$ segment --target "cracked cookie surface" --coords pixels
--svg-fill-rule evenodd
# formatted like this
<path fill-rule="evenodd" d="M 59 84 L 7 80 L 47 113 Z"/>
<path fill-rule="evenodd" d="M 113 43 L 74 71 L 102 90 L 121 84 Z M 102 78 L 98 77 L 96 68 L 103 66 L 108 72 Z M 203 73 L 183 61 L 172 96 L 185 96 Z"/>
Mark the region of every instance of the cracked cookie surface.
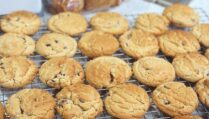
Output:
<path fill-rule="evenodd" d="M 209 78 L 205 79 L 202 79 L 196 83 L 195 90 L 197 93 L 201 102 L 208 107 L 209 107 Z"/>
<path fill-rule="evenodd" d="M 186 115 L 182 116 L 178 116 L 173 118 L 174 119 L 204 119 L 202 117 L 198 116 Z"/>
<path fill-rule="evenodd" d="M 46 91 L 39 89 L 24 89 L 10 96 L 7 102 L 6 107 L 6 111 L 8 115 L 11 119 L 54 119 L 55 117 L 54 110 L 56 102 L 55 101 L 53 97 Z"/>
<path fill-rule="evenodd" d="M 198 41 L 195 36 L 191 33 L 185 31 L 177 30 L 170 30 L 172 31 L 168 31 L 164 34 L 159 37 L 159 43 L 161 51 L 167 56 L 169 56 L 173 57 L 179 54 L 182 54 L 192 52 L 196 52 L 200 49 L 200 45 Z"/>
<path fill-rule="evenodd" d="M 14 12 L 9 14 L 5 16 L 1 19 L 1 26 L 0 24 L 2 31 L 6 32 L 17 33 L 21 34 L 32 35 L 36 33 L 37 31 L 38 33 L 38 31 L 41 26 L 41 21 L 39 17 L 34 13 L 26 11 L 16 11 L 18 12 Z"/>
<path fill-rule="evenodd" d="M 45 34 L 37 41 L 36 46 L 36 50 L 40 55 L 44 56 L 44 57 L 49 59 L 50 58 L 61 56 L 66 56 L 71 57 L 76 53 L 77 47 L 77 43 L 74 39 L 69 36 L 63 34 L 55 33 L 47 33 L 49 34 Z"/>
<path fill-rule="evenodd" d="M 55 57 L 57 58 L 53 58 L 47 61 L 43 64 L 42 65 L 39 71 L 39 77 L 42 82 L 50 86 L 50 87 L 59 88 L 57 89 L 62 88 L 68 86 L 70 86 L 78 83 L 82 83 L 83 81 L 84 76 L 84 72 L 82 67 L 80 63 L 77 61 L 71 58 L 65 57 Z"/>
<path fill-rule="evenodd" d="M 84 17 L 77 13 L 67 12 L 62 12 L 64 13 L 60 13 L 51 17 L 48 22 L 47 25 L 49 29 L 50 30 L 58 33 L 62 33 L 67 34 L 73 36 L 79 35 L 81 33 L 86 31 L 88 26 L 86 19 Z"/>
<path fill-rule="evenodd" d="M 5 33 L 4 35 L 0 36 L 0 55 L 1 57 L 6 56 L 29 56 L 29 55 L 33 54 L 33 53 L 35 49 L 35 43 L 32 38 L 26 35 L 17 34 L 13 33 Z"/>
<path fill-rule="evenodd" d="M 185 84 L 180 82 L 169 82 L 159 85 L 153 92 L 152 97 L 153 101 L 158 108 L 163 112 L 167 114 L 172 117 L 185 115 L 190 114 L 197 108 L 198 104 L 199 103 L 198 98 L 194 90 L 190 87 L 185 86 Z"/>
<path fill-rule="evenodd" d="M 90 85 L 91 85 L 97 88 L 109 88 L 118 84 L 124 83 L 124 82 L 128 81 L 132 74 L 132 72 L 130 66 L 124 61 L 123 60 L 116 57 L 108 56 L 103 56 L 94 59 L 88 62 L 86 66 L 86 79 Z"/>
<path fill-rule="evenodd" d="M 82 53 L 87 56 L 93 58 L 93 57 L 104 56 L 111 55 L 119 48 L 119 44 L 116 38 L 110 34 L 102 32 L 103 31 L 92 31 L 84 34 L 79 41 L 79 42 L 78 46 Z"/>
<path fill-rule="evenodd" d="M 203 24 L 199 24 L 193 27 L 192 29 L 192 33 L 194 34 L 201 44 L 202 44 L 206 47 L 209 47 L 209 24 L 205 24 L 207 23 Z"/>
<path fill-rule="evenodd" d="M 150 105 L 148 94 L 146 92 L 143 88 L 139 87 L 136 85 L 129 83 L 127 84 L 123 84 L 117 85 L 109 89 L 109 94 L 105 99 L 104 104 L 105 102 L 105 107 L 108 113 L 115 117 L 123 119 L 137 119 L 144 116 L 144 115 L 147 111 Z"/>
<path fill-rule="evenodd" d="M 166 18 L 167 17 L 170 22 L 175 25 L 179 27 L 191 27 L 199 23 L 199 17 L 197 13 L 191 8 L 188 6 L 181 4 L 174 4 L 164 9 L 163 14 Z"/>
<path fill-rule="evenodd" d="M 101 12 L 99 13 L 98 13 L 94 16 L 91 18 L 90 23 L 94 30 L 98 30 L 109 33 L 116 35 L 119 35 L 123 33 L 128 30 L 128 20 L 127 20 L 121 15 L 117 13 L 113 12 Z"/>
<path fill-rule="evenodd" d="M 167 61 L 161 58 L 153 57 L 144 57 L 135 62 L 133 66 L 133 70 L 134 76 L 135 76 L 137 80 L 146 85 L 150 86 L 155 87 L 163 83 L 169 82 L 174 80 L 175 78 L 175 71 L 172 65 Z"/>
<path fill-rule="evenodd" d="M 65 119 L 93 119 L 99 114 L 103 111 L 103 103 L 101 99 L 99 94 L 96 89 L 95 89 L 89 85 L 81 84 L 77 84 L 72 86 L 63 88 L 56 96 L 57 103 L 56 108 L 57 112 Z"/>
<path fill-rule="evenodd" d="M 157 38 L 153 35 L 147 32 L 144 32 L 140 30 L 130 30 L 126 32 L 119 38 L 120 44 L 124 52 L 128 55 L 136 59 L 147 56 L 153 56 L 157 54 L 159 50 L 158 42 Z"/>
<path fill-rule="evenodd" d="M 209 78 L 209 63 L 208 59 L 204 56 L 198 53 L 187 53 L 189 54 L 185 54 L 179 55 L 174 58 L 172 63 L 176 72 L 177 76 L 181 77 L 181 78 L 191 82 L 195 82 L 201 79 L 205 78 Z"/>
<path fill-rule="evenodd" d="M 158 14 L 154 13 L 143 13 L 145 14 L 141 14 L 137 17 L 136 22 L 136 28 L 144 31 L 147 32 L 157 35 L 163 34 L 164 32 L 168 30 L 169 22 L 167 18 Z"/>
<path fill-rule="evenodd" d="M 18 57 L 7 57 L 9 58 L 3 57 L 5 58 L 0 59 L 0 86 L 7 88 L 18 88 L 23 87 L 28 84 L 29 84 L 33 81 L 35 77 L 37 72 L 38 72 L 38 68 L 36 64 L 32 61 L 24 57 L 20 57 L 20 56 Z"/>
<path fill-rule="evenodd" d="M 4 112 L 5 114 L 4 108 L 1 102 L 0 103 L 0 119 L 4 119 Z"/>

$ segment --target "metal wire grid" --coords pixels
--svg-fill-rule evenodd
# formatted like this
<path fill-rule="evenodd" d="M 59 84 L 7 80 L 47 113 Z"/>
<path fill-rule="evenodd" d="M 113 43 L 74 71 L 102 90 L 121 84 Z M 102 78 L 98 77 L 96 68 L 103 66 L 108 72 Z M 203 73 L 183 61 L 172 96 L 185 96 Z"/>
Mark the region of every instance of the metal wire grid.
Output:
<path fill-rule="evenodd" d="M 57 90 L 53 88 L 51 88 L 40 82 L 40 80 L 36 77 L 33 83 L 23 88 L 15 89 L 10 90 L 5 88 L 0 87 L 0 101 L 5 105 L 6 102 L 9 96 L 24 88 L 40 88 L 48 91 L 53 95 L 54 95 L 60 90 Z M 148 94 L 149 94 L 150 98 L 151 105 L 148 111 L 143 118 L 144 119 L 171 119 L 160 111 L 152 101 L 151 98 L 151 94 L 154 89 L 140 83 L 133 77 L 127 82 L 133 83 L 144 88 Z M 202 104 L 200 103 L 198 107 L 194 112 L 193 114 L 199 115 L 203 117 L 205 119 L 209 119 L 209 109 Z M 90 59 L 86 56 L 83 55 L 80 51 L 81 50 L 77 50 L 76 55 L 72 58 L 74 58 L 80 62 L 84 68 L 85 70 L 85 65 Z M 134 61 L 132 58 L 124 54 L 120 48 L 113 56 L 118 57 L 124 60 L 125 61 L 131 66 Z M 209 17 L 205 11 L 203 9 L 199 8 L 195 8 L 195 9 L 199 14 L 202 23 L 205 23 L 209 22 Z M 46 59 L 35 53 L 34 55 L 29 57 L 31 59 L 40 67 L 42 63 L 46 61 Z M 41 36 L 44 34 L 49 32 L 47 29 L 46 25 L 46 21 L 44 21 L 44 25 L 43 25 L 38 33 L 32 37 L 36 40 Z M 129 20 L 130 27 L 134 27 L 136 17 L 139 16 L 136 14 L 127 14 L 123 15 Z M 111 117 L 105 110 L 96 118 L 99 119 L 113 119 L 112 115 Z M 104 99 L 105 98 L 108 91 L 109 90 L 103 89 L 97 89 L 100 94 L 102 99 Z M 194 84 L 181 79 L 177 77 L 176 80 L 177 81 L 185 83 L 187 86 L 194 87 Z M 160 52 L 157 56 L 161 58 L 163 58 L 171 62 L 172 60 L 171 58 L 167 57 Z M 205 48 L 203 47 L 200 52 L 204 53 Z M 60 119 L 59 115 L 56 115 L 56 119 Z M 79 36 L 74 39 L 79 40 Z M 88 30 L 91 31 L 90 27 Z"/>

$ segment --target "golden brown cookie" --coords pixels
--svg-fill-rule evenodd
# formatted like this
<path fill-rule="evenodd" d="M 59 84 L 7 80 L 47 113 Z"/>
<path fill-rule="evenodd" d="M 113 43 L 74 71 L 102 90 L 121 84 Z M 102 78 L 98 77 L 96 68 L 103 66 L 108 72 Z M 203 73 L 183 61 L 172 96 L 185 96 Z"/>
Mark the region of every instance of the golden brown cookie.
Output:
<path fill-rule="evenodd" d="M 199 23 L 199 17 L 197 13 L 191 8 L 190 7 L 183 4 L 174 4 L 170 6 L 164 9 L 166 10 L 163 11 L 163 15 L 168 18 L 169 21 L 175 25 L 181 27 L 191 27 Z"/>
<path fill-rule="evenodd" d="M 186 115 L 182 116 L 178 116 L 173 118 L 174 119 L 204 119 L 202 117 L 198 116 Z"/>
<path fill-rule="evenodd" d="M 1 102 L 0 104 L 0 119 L 4 119 L 4 112 L 5 114 L 4 108 Z"/>
<path fill-rule="evenodd" d="M 126 32 L 119 38 L 120 44 L 124 52 L 128 55 L 136 59 L 147 56 L 153 56 L 157 54 L 159 50 L 158 42 L 157 38 L 153 35 L 147 32 L 144 32 L 140 30 L 130 30 Z"/>
<path fill-rule="evenodd" d="M 1 57 L 6 56 L 29 56 L 29 55 L 33 54 L 33 53 L 35 49 L 35 43 L 32 38 L 26 35 L 17 34 L 13 33 L 5 33 L 4 35 L 0 36 L 0 55 Z"/>
<path fill-rule="evenodd" d="M 128 30 L 128 19 L 127 21 L 124 17 L 117 13 L 113 12 L 100 12 L 102 13 L 97 13 L 96 15 L 91 18 L 90 23 L 94 30 L 98 30 L 102 31 L 116 35 L 119 35 L 123 33 Z"/>
<path fill-rule="evenodd" d="M 65 57 L 55 57 L 57 58 L 53 58 L 47 61 L 43 64 L 42 65 L 39 71 L 39 77 L 42 82 L 50 86 L 50 87 L 59 88 L 57 89 L 62 88 L 68 86 L 70 86 L 78 83 L 82 83 L 83 81 L 84 76 L 84 72 L 82 67 L 80 63 L 77 61 L 71 58 Z"/>
<path fill-rule="evenodd" d="M 81 84 L 77 84 L 72 86 L 63 88 L 56 96 L 57 103 L 56 108 L 57 112 L 60 114 L 63 119 L 93 119 L 99 114 L 103 111 L 103 103 L 101 99 L 99 94 L 96 89 L 95 89 L 89 85 Z"/>
<path fill-rule="evenodd" d="M 189 54 L 185 54 L 179 55 L 174 58 L 172 63 L 176 72 L 177 76 L 179 76 L 181 78 L 191 82 L 195 82 L 201 79 L 209 77 L 209 62 L 207 58 L 202 55 L 198 53 L 187 53 Z"/>
<path fill-rule="evenodd" d="M 119 44 L 116 38 L 110 34 L 102 32 L 103 31 L 92 31 L 84 34 L 79 41 L 79 42 L 78 46 L 82 53 L 87 56 L 93 58 L 93 57 L 104 56 L 112 55 L 119 47 Z"/>
<path fill-rule="evenodd" d="M 30 60 L 24 57 L 7 57 L 9 58 L 3 57 L 5 58 L 0 59 L 0 86 L 7 88 L 17 88 L 24 87 L 26 85 L 31 83 L 34 79 L 37 72 L 38 72 L 38 68 L 36 64 Z"/>
<path fill-rule="evenodd" d="M 39 17 L 34 13 L 27 11 L 18 11 L 11 13 L 3 17 L 0 23 L 1 23 L 1 27 L 2 31 L 6 32 L 17 33 L 29 35 L 33 35 L 34 34 L 38 31 L 41 26 L 41 21 Z"/>
<path fill-rule="evenodd" d="M 136 22 L 136 28 L 144 31 L 147 32 L 157 35 L 158 35 L 162 34 L 168 30 L 169 22 L 167 18 L 156 13 L 143 13 L 145 14 L 141 14 L 137 17 Z"/>
<path fill-rule="evenodd" d="M 206 47 L 209 47 L 209 24 L 208 23 L 206 24 L 199 24 L 193 27 L 192 32 L 194 34 L 201 44 L 202 44 Z"/>
<path fill-rule="evenodd" d="M 47 25 L 49 29 L 50 30 L 54 32 L 60 33 L 64 33 L 72 36 L 79 35 L 81 33 L 86 31 L 88 26 L 86 19 L 84 17 L 77 13 L 67 12 L 62 12 L 64 13 L 60 13 L 51 17 L 49 20 Z"/>
<path fill-rule="evenodd" d="M 146 85 L 150 86 L 155 87 L 163 83 L 169 82 L 174 80 L 175 78 L 175 71 L 172 65 L 167 61 L 161 58 L 153 57 L 145 57 L 140 59 L 133 64 L 133 70 L 134 76 L 135 76 L 137 80 Z"/>
<path fill-rule="evenodd" d="M 194 90 L 190 87 L 185 86 L 185 84 L 180 82 L 169 82 L 159 85 L 153 92 L 152 97 L 153 101 L 158 108 L 163 112 L 167 114 L 172 117 L 185 115 L 190 114 L 197 108 L 199 101 L 198 103 L 198 98 Z"/>
<path fill-rule="evenodd" d="M 54 119 L 55 117 L 54 110 L 56 102 L 55 101 L 53 97 L 46 91 L 39 89 L 24 89 L 10 96 L 7 102 L 6 107 L 7 115 L 13 119 Z"/>
<path fill-rule="evenodd" d="M 208 60 L 209 58 L 209 50 L 208 48 L 205 52 L 205 54 L 204 54 L 207 58 Z"/>
<path fill-rule="evenodd" d="M 193 34 L 185 31 L 177 30 L 173 30 L 169 31 L 159 37 L 159 42 L 161 51 L 166 55 L 169 56 L 173 57 L 179 54 L 182 54 L 192 52 L 196 52 L 200 49 L 200 45 L 198 41 Z"/>
<path fill-rule="evenodd" d="M 120 84 L 126 82 L 131 77 L 132 73 L 131 69 L 127 63 L 121 59 L 115 57 L 109 56 L 103 56 L 94 59 L 88 62 L 86 66 L 86 80 L 93 86 L 97 88 L 109 88 L 118 84 Z"/>
<path fill-rule="evenodd" d="M 201 102 L 208 107 L 209 107 L 209 92 L 208 94 L 209 90 L 209 78 L 204 78 L 206 79 L 202 79 L 196 83 L 195 90 L 197 93 Z"/>
<path fill-rule="evenodd" d="M 124 119 L 139 119 L 139 118 L 144 116 L 144 115 L 147 111 L 150 105 L 149 98 L 149 97 L 145 90 L 142 88 L 130 83 L 126 84 L 123 84 L 117 85 L 109 89 L 109 94 L 105 99 L 104 104 L 105 102 L 105 107 L 108 113 L 113 116 L 117 118 Z"/>
<path fill-rule="evenodd" d="M 36 50 L 38 53 L 46 58 L 50 58 L 62 56 L 66 56 L 71 57 L 76 53 L 77 47 L 77 43 L 74 39 L 69 36 L 63 34 L 55 33 L 49 33 L 45 34 L 37 41 L 36 46 Z"/>

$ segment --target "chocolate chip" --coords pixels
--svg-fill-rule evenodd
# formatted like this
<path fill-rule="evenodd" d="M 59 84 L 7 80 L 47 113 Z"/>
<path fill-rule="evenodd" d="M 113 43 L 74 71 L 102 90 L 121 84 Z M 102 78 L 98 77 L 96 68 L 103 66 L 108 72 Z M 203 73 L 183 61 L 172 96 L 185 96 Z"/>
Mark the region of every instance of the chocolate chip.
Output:
<path fill-rule="evenodd" d="M 46 44 L 47 47 L 50 47 L 52 45 L 50 44 Z"/>
<path fill-rule="evenodd" d="M 113 83 L 114 79 L 114 77 L 112 73 L 110 71 L 110 83 Z"/>
<path fill-rule="evenodd" d="M 58 40 L 53 41 L 56 43 L 58 43 Z"/>
<path fill-rule="evenodd" d="M 63 49 L 67 49 L 67 46 L 64 46 Z"/>

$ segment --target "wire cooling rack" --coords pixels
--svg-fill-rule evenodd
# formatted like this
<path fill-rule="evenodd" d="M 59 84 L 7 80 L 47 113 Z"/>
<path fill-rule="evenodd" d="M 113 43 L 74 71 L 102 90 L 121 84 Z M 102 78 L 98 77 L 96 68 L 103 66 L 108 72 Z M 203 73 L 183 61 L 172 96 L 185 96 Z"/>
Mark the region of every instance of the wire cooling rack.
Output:
<path fill-rule="evenodd" d="M 4 103 L 4 106 L 7 101 L 9 96 L 24 88 L 38 88 L 49 91 L 53 96 L 60 90 L 57 90 L 53 88 L 51 88 L 40 82 L 40 81 L 37 76 L 33 83 L 23 88 L 18 89 L 10 90 L 0 87 L 0 101 Z M 150 97 L 151 105 L 148 111 L 143 118 L 144 119 L 171 119 L 160 111 L 152 102 L 151 98 L 151 94 L 154 89 L 144 85 L 140 83 L 133 77 L 127 82 L 129 82 L 133 83 L 144 88 L 149 95 Z M 193 113 L 193 114 L 202 116 L 205 119 L 209 119 L 209 110 L 207 107 L 200 103 L 198 107 Z M 74 58 L 80 62 L 84 68 L 85 70 L 85 65 L 90 59 L 82 54 L 78 49 L 76 53 L 73 58 Z M 115 57 L 119 57 L 125 61 L 131 66 L 134 61 L 132 58 L 124 54 L 120 48 L 114 55 Z M 199 8 L 195 8 L 195 9 L 199 14 L 202 23 L 209 23 L 209 17 L 203 9 Z M 49 32 L 46 25 L 46 20 L 43 20 L 43 25 L 38 33 L 37 33 L 33 36 L 34 40 L 38 40 L 37 39 L 44 34 Z M 34 55 L 29 57 L 31 59 L 40 67 L 42 63 L 46 61 L 46 59 L 35 53 Z M 131 27 L 134 27 L 136 16 L 137 18 L 138 14 L 125 14 L 124 16 L 128 19 Z M 104 110 L 98 117 L 97 115 L 97 119 L 113 119 L 113 117 L 108 114 L 105 110 L 105 107 Z M 100 94 L 102 99 L 104 99 L 108 90 L 104 89 L 97 89 Z M 176 80 L 177 81 L 185 83 L 187 86 L 194 87 L 194 84 L 181 79 L 177 77 Z M 172 60 L 171 58 L 164 56 L 160 51 L 157 56 L 165 59 L 171 62 Z M 205 49 L 206 48 L 202 48 L 200 52 L 204 54 Z M 61 119 L 57 113 L 56 115 L 56 119 Z M 74 39 L 79 40 L 79 36 Z M 90 27 L 88 30 L 91 31 Z"/>

